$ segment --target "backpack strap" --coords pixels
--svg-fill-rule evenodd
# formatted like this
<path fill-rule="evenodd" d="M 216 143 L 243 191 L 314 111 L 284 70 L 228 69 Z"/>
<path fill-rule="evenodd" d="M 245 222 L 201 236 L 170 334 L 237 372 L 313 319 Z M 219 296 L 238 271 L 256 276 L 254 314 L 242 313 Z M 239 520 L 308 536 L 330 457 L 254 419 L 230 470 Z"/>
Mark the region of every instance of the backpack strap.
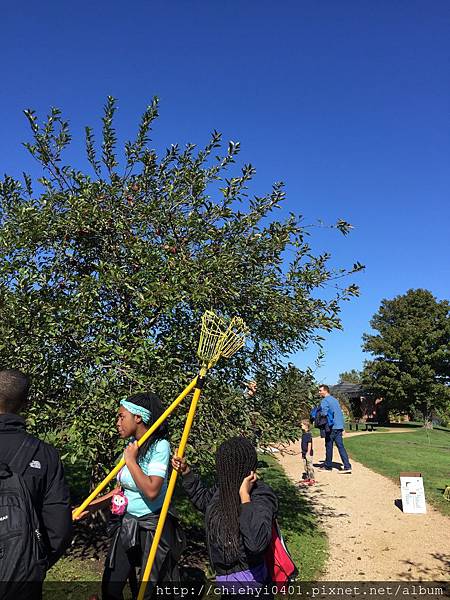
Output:
<path fill-rule="evenodd" d="M 25 435 L 23 440 L 12 459 L 8 461 L 9 466 L 12 471 L 20 475 L 23 475 L 30 462 L 33 458 L 39 446 L 39 440 L 28 435 Z"/>

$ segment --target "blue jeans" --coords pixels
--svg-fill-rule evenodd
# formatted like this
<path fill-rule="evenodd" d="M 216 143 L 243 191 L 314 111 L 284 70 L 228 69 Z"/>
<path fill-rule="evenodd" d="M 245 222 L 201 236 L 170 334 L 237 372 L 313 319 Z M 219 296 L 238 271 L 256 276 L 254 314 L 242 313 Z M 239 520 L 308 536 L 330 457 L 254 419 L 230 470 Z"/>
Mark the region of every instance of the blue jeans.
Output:
<path fill-rule="evenodd" d="M 325 440 L 326 455 L 325 466 L 327 468 L 332 468 L 333 450 L 333 444 L 335 443 L 337 447 L 342 461 L 345 469 L 351 469 L 351 465 L 349 461 L 349 458 L 344 446 L 342 437 L 343 431 L 342 429 L 332 429 L 330 432 L 326 433 Z"/>

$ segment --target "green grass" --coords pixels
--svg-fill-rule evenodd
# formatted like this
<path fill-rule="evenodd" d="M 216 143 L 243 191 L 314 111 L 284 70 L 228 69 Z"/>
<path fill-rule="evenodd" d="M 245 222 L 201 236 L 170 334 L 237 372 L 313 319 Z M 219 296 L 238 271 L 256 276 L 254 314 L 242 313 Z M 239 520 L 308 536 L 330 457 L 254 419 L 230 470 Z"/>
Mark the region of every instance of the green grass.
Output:
<path fill-rule="evenodd" d="M 56 598 L 64 598 L 67 600 L 86 600 L 91 595 L 95 593 L 100 594 L 103 566 L 103 561 L 88 559 L 71 558 L 70 556 L 64 556 L 58 562 L 48 573 L 44 584 L 43 595 L 43 600 L 53 600 Z"/>
<path fill-rule="evenodd" d="M 393 422 L 388 424 L 382 425 L 376 425 L 374 430 L 381 432 L 386 432 L 399 429 L 409 429 L 412 431 L 419 429 L 423 429 L 425 423 L 421 422 L 409 421 L 407 422 Z M 450 427 L 446 427 L 441 425 L 434 425 L 434 430 L 437 430 L 450 432 Z M 355 427 L 351 430 L 349 426 L 349 421 L 350 420 L 346 419 L 345 426 L 346 431 L 355 431 Z M 365 431 L 365 422 L 361 421 L 360 424 L 360 431 Z M 354 422 L 354 419 L 351 419 L 351 422 Z"/>
<path fill-rule="evenodd" d="M 49 581 L 101 581 L 103 569 L 103 561 L 92 559 L 74 559 L 69 556 L 65 556 L 59 560 L 57 564 L 48 572 L 46 580 Z"/>
<path fill-rule="evenodd" d="M 427 501 L 431 503 L 441 512 L 446 515 L 450 515 L 450 502 L 443 497 L 444 488 L 450 484 L 450 432 L 441 429 L 435 430 L 415 429 L 410 432 L 400 433 L 377 433 L 345 438 L 345 445 L 352 458 L 379 473 L 393 479 L 399 483 L 399 473 L 406 471 L 417 471 L 422 473 Z"/>
<path fill-rule="evenodd" d="M 320 528 L 309 501 L 298 490 L 275 459 L 267 455 L 262 455 L 258 472 L 263 480 L 269 484 L 276 492 L 279 502 L 279 524 L 288 547 L 299 570 L 299 579 L 305 581 L 314 581 L 321 572 L 327 557 L 327 539 L 325 534 Z"/>

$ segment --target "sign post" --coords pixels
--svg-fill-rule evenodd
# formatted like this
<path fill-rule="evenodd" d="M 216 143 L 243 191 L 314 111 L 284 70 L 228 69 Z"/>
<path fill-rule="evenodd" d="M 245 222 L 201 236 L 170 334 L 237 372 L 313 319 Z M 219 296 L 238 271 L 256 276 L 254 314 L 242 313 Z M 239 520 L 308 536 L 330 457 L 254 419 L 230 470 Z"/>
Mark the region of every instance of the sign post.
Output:
<path fill-rule="evenodd" d="M 400 479 L 403 513 L 421 514 L 426 513 L 426 505 L 422 474 L 419 472 L 404 472 L 400 474 Z"/>

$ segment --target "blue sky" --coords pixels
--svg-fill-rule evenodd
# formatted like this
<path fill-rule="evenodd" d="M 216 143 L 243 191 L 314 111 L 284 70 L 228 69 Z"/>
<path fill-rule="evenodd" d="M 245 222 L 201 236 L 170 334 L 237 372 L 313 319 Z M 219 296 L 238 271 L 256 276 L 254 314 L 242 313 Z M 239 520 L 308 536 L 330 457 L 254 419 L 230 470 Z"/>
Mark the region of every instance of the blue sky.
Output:
<path fill-rule="evenodd" d="M 342 313 L 344 331 L 328 335 L 325 344 L 326 355 L 316 377 L 333 384 L 339 372 L 362 366 L 361 336 L 383 298 L 391 298 L 412 288 L 425 287 L 441 299 L 449 296 L 449 251 L 450 129 L 449 116 L 450 82 L 449 1 L 334 0 L 269 2 L 265 0 L 219 2 L 214 0 L 161 2 L 80 1 L 68 4 L 49 0 L 43 3 L 9 3 L 1 9 L 0 171 L 16 175 L 31 165 L 20 143 L 29 137 L 22 109 L 30 106 L 42 114 L 51 106 L 60 106 L 71 122 L 75 139 L 73 156 L 81 150 L 84 124 L 98 125 L 102 106 L 108 93 L 119 99 L 118 125 L 126 138 L 134 133 L 141 112 L 154 94 L 161 98 L 161 116 L 152 136 L 159 147 L 178 142 L 206 143 L 210 130 L 222 130 L 224 138 L 241 141 L 241 159 L 257 166 L 255 193 L 268 192 L 273 181 L 286 181 L 286 210 L 303 214 L 307 223 L 320 219 L 331 223 L 342 217 L 355 225 L 355 231 L 347 238 L 323 229 L 314 234 L 314 248 L 331 250 L 335 265 L 350 266 L 356 259 L 366 265 L 366 271 L 354 278 L 361 288 L 361 297 L 344 306 Z M 315 348 L 293 357 L 299 368 L 314 364 Z"/>

